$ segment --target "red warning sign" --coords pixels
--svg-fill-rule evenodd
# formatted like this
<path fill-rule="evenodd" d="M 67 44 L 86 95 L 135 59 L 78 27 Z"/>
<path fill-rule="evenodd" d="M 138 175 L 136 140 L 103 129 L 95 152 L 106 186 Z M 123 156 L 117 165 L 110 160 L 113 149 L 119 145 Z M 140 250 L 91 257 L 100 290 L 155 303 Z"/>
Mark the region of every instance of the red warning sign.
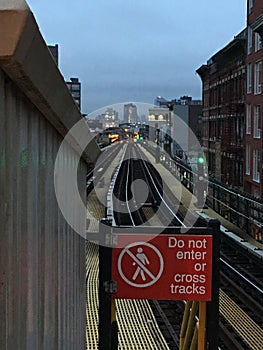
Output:
<path fill-rule="evenodd" d="M 117 292 L 112 295 L 115 298 L 150 299 L 163 300 L 187 300 L 210 301 L 211 297 L 212 265 L 212 235 L 170 235 L 164 234 L 160 235 L 126 234 L 116 236 L 118 237 L 118 243 L 117 247 L 113 248 L 112 261 L 112 279 L 117 281 Z"/>

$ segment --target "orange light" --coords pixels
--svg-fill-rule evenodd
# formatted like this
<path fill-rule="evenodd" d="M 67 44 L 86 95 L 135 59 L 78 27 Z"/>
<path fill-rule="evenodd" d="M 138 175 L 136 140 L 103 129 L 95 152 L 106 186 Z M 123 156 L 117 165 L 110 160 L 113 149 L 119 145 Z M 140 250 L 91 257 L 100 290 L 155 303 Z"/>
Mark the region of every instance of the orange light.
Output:
<path fill-rule="evenodd" d="M 117 134 L 110 134 L 107 136 L 111 139 L 117 138 L 120 136 Z"/>
<path fill-rule="evenodd" d="M 111 144 L 112 143 L 119 140 L 119 134 L 108 134 L 108 138 L 111 140 Z"/>

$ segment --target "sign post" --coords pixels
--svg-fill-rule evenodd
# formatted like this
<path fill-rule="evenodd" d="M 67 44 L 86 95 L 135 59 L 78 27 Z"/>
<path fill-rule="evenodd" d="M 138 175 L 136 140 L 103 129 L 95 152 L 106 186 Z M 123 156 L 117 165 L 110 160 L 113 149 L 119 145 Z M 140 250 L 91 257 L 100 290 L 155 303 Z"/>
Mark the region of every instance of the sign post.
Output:
<path fill-rule="evenodd" d="M 112 253 L 112 249 L 109 240 L 111 236 L 110 231 L 112 227 L 108 226 L 110 223 L 105 221 L 104 224 L 100 224 L 100 233 L 103 237 L 100 242 L 99 249 L 99 308 L 98 312 L 99 316 L 99 325 L 98 329 L 99 337 L 99 341 L 98 350 L 109 350 L 109 344 L 111 344 L 111 339 L 112 331 L 111 327 L 112 309 L 112 300 L 111 295 L 112 291 L 111 279 L 112 271 L 111 267 Z"/>
<path fill-rule="evenodd" d="M 204 301 L 200 302 L 199 303 L 199 321 L 198 340 L 198 350 L 205 350 L 206 332 L 206 302 L 202 302 Z"/>

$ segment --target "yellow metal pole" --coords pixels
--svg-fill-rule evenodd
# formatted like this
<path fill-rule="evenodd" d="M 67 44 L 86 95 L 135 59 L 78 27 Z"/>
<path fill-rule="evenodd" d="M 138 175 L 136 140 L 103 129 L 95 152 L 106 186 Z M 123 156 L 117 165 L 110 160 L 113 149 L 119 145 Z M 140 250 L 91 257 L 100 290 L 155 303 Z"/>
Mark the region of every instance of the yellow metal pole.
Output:
<path fill-rule="evenodd" d="M 197 350 L 198 340 L 198 327 L 199 323 L 197 321 L 195 328 L 194 333 L 191 344 L 190 349 L 191 350 Z"/>
<path fill-rule="evenodd" d="M 202 301 L 200 301 L 199 304 L 199 322 L 198 341 L 198 350 L 205 350 L 206 334 L 206 302 Z"/>
<path fill-rule="evenodd" d="M 192 301 L 187 301 L 185 305 L 185 308 L 182 323 L 180 333 L 180 345 L 179 349 L 182 350 L 185 338 L 186 331 L 189 318 L 190 310 L 192 305 Z"/>
<path fill-rule="evenodd" d="M 111 302 L 111 322 L 112 322 L 116 321 L 116 306 L 115 299 L 112 299 Z"/>
<path fill-rule="evenodd" d="M 188 347 L 190 344 L 192 335 L 193 335 L 195 324 L 195 317 L 197 312 L 198 306 L 198 302 L 196 301 L 194 301 L 191 308 L 189 320 L 187 327 L 184 344 L 182 350 L 187 350 L 190 348 Z"/>

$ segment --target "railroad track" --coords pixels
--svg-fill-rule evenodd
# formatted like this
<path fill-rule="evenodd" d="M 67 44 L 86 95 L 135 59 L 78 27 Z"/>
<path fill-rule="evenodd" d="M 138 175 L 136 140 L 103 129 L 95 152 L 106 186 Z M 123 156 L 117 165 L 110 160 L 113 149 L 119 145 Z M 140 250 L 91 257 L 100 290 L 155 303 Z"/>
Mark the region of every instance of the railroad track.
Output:
<path fill-rule="evenodd" d="M 260 301 L 255 301 L 255 296 L 257 292 L 262 302 L 262 296 L 260 293 L 262 286 L 258 286 L 259 291 L 248 291 L 244 294 L 245 284 L 231 283 L 240 274 L 245 274 L 247 280 L 262 281 L 262 275 L 258 276 L 252 273 L 257 265 L 250 266 L 247 262 L 252 259 L 249 256 L 248 261 L 239 260 L 241 258 L 234 259 L 235 255 L 235 244 L 234 251 L 230 252 L 222 249 L 222 257 L 227 260 L 221 263 L 225 265 L 221 275 L 222 285 L 220 293 L 220 348 L 231 350 L 243 350 L 252 349 L 259 350 L 262 343 L 262 321 L 257 319 L 256 315 L 252 314 L 257 310 L 262 316 Z M 114 195 L 118 198 L 117 203 L 123 205 L 129 204 L 131 206 L 125 209 L 127 215 L 113 213 L 115 225 L 134 226 L 141 224 L 146 224 L 152 215 L 159 224 L 155 226 L 159 226 L 162 221 L 162 217 L 156 218 L 155 212 L 159 206 L 161 200 L 162 187 L 161 180 L 151 168 L 147 170 L 143 168 L 144 164 L 148 162 L 132 148 L 129 152 L 131 152 L 127 159 L 125 167 L 119 167 L 119 174 L 115 179 L 115 189 Z M 169 302 L 161 304 L 155 301 L 151 303 L 160 328 L 162 328 L 170 349 L 178 349 L 178 335 L 168 330 L 174 327 L 174 315 L 172 316 L 167 313 L 167 309 L 169 309 Z M 131 183 L 138 179 L 142 180 L 142 173 L 145 182 L 148 183 L 149 192 L 148 196 L 143 205 L 139 200 L 136 204 L 136 198 L 140 198 L 140 194 L 131 191 Z M 234 266 L 231 266 L 233 260 L 239 261 L 238 273 L 233 271 Z M 176 217 L 178 210 L 183 213 L 184 209 L 180 202 L 174 215 Z M 179 217 L 178 225 L 182 224 L 182 217 Z M 140 208 L 140 214 L 136 213 L 136 207 Z M 231 284 L 236 287 L 236 290 L 229 288 Z M 151 184 L 152 179 L 155 179 L 155 186 Z M 131 212 L 132 219 L 127 219 Z M 242 294 L 242 297 L 237 298 L 237 294 Z M 229 248 L 230 244 L 227 242 L 225 246 Z M 250 303 L 254 307 L 247 308 Z M 136 159 L 136 162 L 129 159 Z M 170 208 L 170 213 L 174 211 Z M 231 270 L 232 275 L 229 275 Z"/>
<path fill-rule="evenodd" d="M 91 166 L 88 170 L 86 177 L 86 188 L 87 196 L 93 190 L 94 186 L 99 185 L 102 180 L 104 174 L 107 170 L 112 161 L 114 160 L 120 150 L 122 149 L 123 145 L 119 143 L 115 143 L 103 149 L 100 156 L 98 160 L 95 164 L 95 166 Z"/>
<path fill-rule="evenodd" d="M 125 160 L 122 165 L 118 170 L 116 177 L 114 179 L 114 188 L 113 192 L 116 199 L 112 201 L 114 212 L 114 223 L 118 226 L 128 226 L 147 225 L 155 223 L 158 226 L 185 226 L 176 212 L 181 204 L 172 195 L 168 188 L 164 189 L 164 185 L 160 176 L 138 148 L 130 143 L 127 147 Z M 152 300 L 150 304 L 154 313 L 154 319 L 158 320 L 158 324 L 166 340 L 169 345 L 169 349 L 178 349 L 179 345 L 179 338 L 174 329 L 175 314 L 171 310 L 171 301 L 160 301 Z M 142 204 L 140 189 L 136 191 L 136 188 L 132 190 L 132 183 L 141 179 L 148 190 L 147 198 L 146 195 Z M 157 208 L 159 213 L 158 217 L 156 217 Z"/>
<path fill-rule="evenodd" d="M 147 225 L 151 225 L 151 217 L 158 213 L 158 219 L 161 226 L 185 226 L 177 212 L 178 208 L 180 204 L 176 198 L 172 195 L 170 190 L 166 187 L 157 171 L 147 160 L 139 148 L 130 143 L 127 147 L 125 160 L 119 170 L 114 188 L 115 201 L 113 201 L 114 215 L 114 221 L 117 226 L 123 225 L 128 226 Z M 132 186 L 137 181 L 141 181 L 138 186 Z M 148 207 L 148 212 L 144 209 Z M 144 198 L 142 198 L 144 193 Z"/>
<path fill-rule="evenodd" d="M 124 350 L 132 349 L 141 350 L 169 350 L 169 347 L 157 323 L 151 308 L 147 300 L 120 300 L 116 300 L 117 306 L 117 320 L 119 329 L 118 338 L 119 343 L 118 350 Z M 86 278 L 87 286 L 87 297 L 86 318 L 87 322 L 86 329 L 86 349 L 91 350 L 98 350 L 98 245 L 91 242 L 86 242 L 86 258 L 87 264 L 86 268 L 87 274 Z M 93 190 L 88 197 L 93 199 L 88 201 L 88 211 L 99 220 L 104 216 L 105 209 L 101 203 L 95 200 L 96 195 Z M 98 228 L 95 223 L 92 226 L 96 232 Z M 106 213 L 111 216 L 110 210 Z M 124 160 L 121 157 L 121 162 Z"/>
<path fill-rule="evenodd" d="M 220 301 L 220 313 L 222 317 L 221 321 L 222 327 L 225 331 L 222 334 L 223 341 L 228 343 L 228 348 L 239 350 L 243 350 L 252 349 L 257 350 L 261 348 L 263 343 L 263 276 L 262 261 L 248 251 L 234 243 L 235 242 L 223 235 L 221 247 L 221 274 L 220 278 L 221 282 Z"/>
<path fill-rule="evenodd" d="M 222 270 L 220 278 L 221 279 L 220 302 L 220 312 L 221 316 L 220 323 L 220 347 L 223 349 L 233 349 L 238 350 L 247 349 L 253 349 L 257 350 L 262 348 L 263 340 L 262 342 L 263 311 L 262 307 L 263 299 L 263 278 L 262 259 L 258 258 L 248 250 L 241 247 L 233 240 L 222 233 L 221 260 Z"/>

